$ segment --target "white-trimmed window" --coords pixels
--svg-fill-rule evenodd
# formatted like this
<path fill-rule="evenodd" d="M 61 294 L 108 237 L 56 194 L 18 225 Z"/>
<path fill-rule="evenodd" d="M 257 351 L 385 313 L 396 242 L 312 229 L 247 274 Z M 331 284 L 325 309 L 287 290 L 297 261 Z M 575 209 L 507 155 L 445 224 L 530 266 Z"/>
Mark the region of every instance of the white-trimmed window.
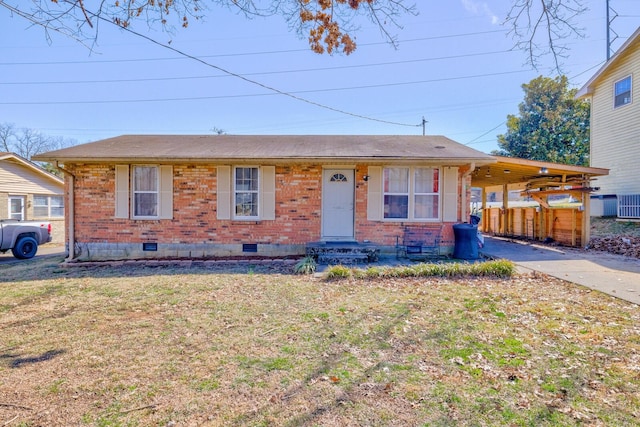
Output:
<path fill-rule="evenodd" d="M 259 205 L 260 196 L 259 167 L 234 167 L 234 217 L 240 219 L 255 219 L 259 217 L 260 208 Z"/>
<path fill-rule="evenodd" d="M 62 196 L 33 195 L 33 216 L 39 218 L 62 218 L 64 215 L 64 198 Z"/>
<path fill-rule="evenodd" d="M 146 219 L 173 219 L 173 169 L 171 165 L 115 165 L 115 182 L 116 186 L 115 203 L 115 218 Z"/>
<path fill-rule="evenodd" d="M 275 189 L 276 181 L 275 166 L 270 165 L 254 166 L 243 166 L 217 165 L 216 206 L 216 215 L 218 220 L 251 220 L 255 221 L 274 220 L 276 208 L 275 199 L 276 193 Z"/>
<path fill-rule="evenodd" d="M 440 216 L 440 190 L 439 169 L 426 167 L 391 167 L 383 169 L 383 218 L 388 219 L 425 220 L 438 220 Z"/>
<path fill-rule="evenodd" d="M 632 80 L 631 76 L 627 76 L 627 77 L 614 83 L 614 107 L 618 107 L 626 105 L 631 103 L 632 99 L 631 95 L 632 93 Z"/>
<path fill-rule="evenodd" d="M 24 208 L 25 204 L 25 196 L 9 196 L 9 209 L 8 213 L 9 215 L 9 219 L 16 220 L 24 220 L 25 216 Z"/>
<path fill-rule="evenodd" d="M 405 219 L 409 219 L 409 168 L 385 168 L 383 172 L 384 214 L 384 218 Z"/>
<path fill-rule="evenodd" d="M 414 205 L 413 207 L 414 219 L 439 219 L 439 169 L 435 168 L 414 168 Z"/>
<path fill-rule="evenodd" d="M 158 212 L 159 195 L 158 170 L 157 166 L 133 166 L 133 217 L 158 217 Z"/>

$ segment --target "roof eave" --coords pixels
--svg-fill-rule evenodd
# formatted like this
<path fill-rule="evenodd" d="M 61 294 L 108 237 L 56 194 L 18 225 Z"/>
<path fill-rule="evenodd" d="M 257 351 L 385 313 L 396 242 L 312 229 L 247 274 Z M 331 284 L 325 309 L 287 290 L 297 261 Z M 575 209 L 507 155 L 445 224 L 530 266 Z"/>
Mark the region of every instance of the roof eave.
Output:
<path fill-rule="evenodd" d="M 50 180 L 59 184 L 64 184 L 64 180 L 57 176 L 42 168 L 30 161 L 14 153 L 7 153 L 9 152 L 0 154 L 0 160 L 12 160 L 29 169 L 41 175 Z M 37 160 L 33 155 L 32 159 L 38 161 L 42 160 Z"/>
<path fill-rule="evenodd" d="M 451 165 L 472 164 L 481 165 L 495 163 L 495 158 L 489 156 L 485 157 L 447 157 L 443 158 L 433 157 L 407 157 L 387 156 L 353 157 L 346 156 L 342 157 L 333 156 L 321 157 L 262 157 L 258 159 L 254 158 L 238 157 L 196 158 L 175 158 L 151 157 L 64 157 L 38 156 L 33 156 L 36 161 L 57 162 L 65 164 L 88 163 L 96 164 L 133 163 L 164 163 L 169 164 L 200 163 L 210 163 L 249 162 L 256 163 L 271 162 L 282 163 L 337 162 L 363 163 L 400 162 L 414 163 L 416 162 Z"/>
<path fill-rule="evenodd" d="M 587 166 L 583 166 L 563 164 L 534 160 L 502 156 L 496 156 L 497 163 L 502 163 L 515 165 L 526 166 L 537 168 L 545 167 L 549 169 L 560 169 L 569 173 L 590 175 L 593 176 L 605 176 L 609 174 L 609 169 Z"/>
<path fill-rule="evenodd" d="M 626 49 L 638 39 L 640 39 L 640 26 L 627 40 L 614 54 L 609 60 L 602 65 L 599 69 L 577 92 L 575 96 L 576 99 L 580 99 L 592 95 L 594 91 L 594 86 L 596 82 L 611 66 L 617 62 L 619 58 Z"/>

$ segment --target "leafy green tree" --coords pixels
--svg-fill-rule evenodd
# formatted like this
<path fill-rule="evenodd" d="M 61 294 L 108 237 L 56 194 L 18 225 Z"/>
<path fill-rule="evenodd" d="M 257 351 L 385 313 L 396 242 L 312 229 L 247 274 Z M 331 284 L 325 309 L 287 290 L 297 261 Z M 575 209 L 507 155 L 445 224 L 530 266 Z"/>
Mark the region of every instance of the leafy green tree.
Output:
<path fill-rule="evenodd" d="M 567 76 L 552 78 L 541 76 L 522 86 L 525 93 L 524 101 L 519 105 L 519 115 L 509 115 L 507 119 L 507 133 L 498 135 L 499 149 L 492 154 L 535 160 L 577 165 L 589 165 L 589 124 L 590 106 L 586 101 L 575 99 L 576 89 L 569 89 Z"/>

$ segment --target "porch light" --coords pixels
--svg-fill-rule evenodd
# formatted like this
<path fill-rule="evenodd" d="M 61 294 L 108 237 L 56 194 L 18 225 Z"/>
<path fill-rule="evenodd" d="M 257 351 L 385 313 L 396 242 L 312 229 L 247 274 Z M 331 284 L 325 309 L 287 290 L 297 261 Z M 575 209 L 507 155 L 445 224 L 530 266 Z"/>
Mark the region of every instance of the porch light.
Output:
<path fill-rule="evenodd" d="M 542 167 L 541 169 L 540 167 L 539 173 L 542 174 L 546 174 L 548 173 L 548 169 L 546 167 Z"/>
<path fill-rule="evenodd" d="M 511 171 L 508 169 L 506 169 L 502 171 L 504 172 L 502 173 L 506 174 L 510 174 Z"/>

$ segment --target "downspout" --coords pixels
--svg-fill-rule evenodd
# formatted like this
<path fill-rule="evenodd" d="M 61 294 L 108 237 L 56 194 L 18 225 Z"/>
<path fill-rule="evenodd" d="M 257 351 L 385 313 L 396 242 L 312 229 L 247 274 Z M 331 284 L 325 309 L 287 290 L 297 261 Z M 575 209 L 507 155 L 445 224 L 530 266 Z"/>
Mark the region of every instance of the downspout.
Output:
<path fill-rule="evenodd" d="M 69 215 L 68 222 L 68 253 L 67 257 L 65 261 L 68 262 L 73 260 L 75 256 L 75 223 L 74 188 L 74 184 L 75 176 L 69 171 L 59 165 L 58 161 L 55 161 L 55 167 L 59 170 L 63 172 L 69 179 L 69 194 L 68 201 L 69 199 L 68 208 Z"/>

